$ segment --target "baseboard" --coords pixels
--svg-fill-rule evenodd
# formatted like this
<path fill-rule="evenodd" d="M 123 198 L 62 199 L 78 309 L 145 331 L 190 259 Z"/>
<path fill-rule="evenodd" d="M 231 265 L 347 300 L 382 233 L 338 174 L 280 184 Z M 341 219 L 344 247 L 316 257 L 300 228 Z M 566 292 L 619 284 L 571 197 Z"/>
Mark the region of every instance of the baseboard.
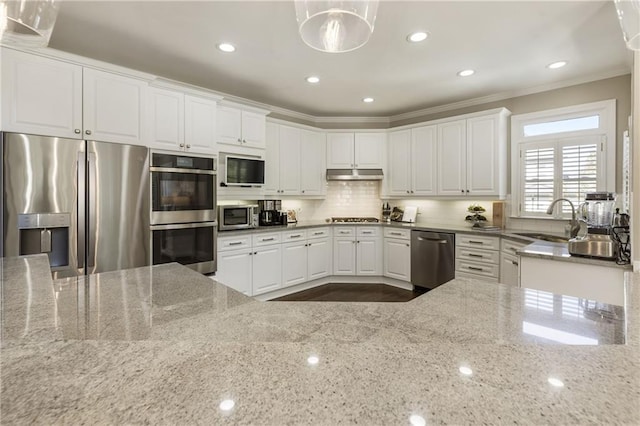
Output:
<path fill-rule="evenodd" d="M 334 275 L 307 282 L 292 286 L 253 296 L 257 300 L 262 301 L 266 301 L 281 297 L 327 284 L 336 283 L 378 284 L 384 284 L 411 291 L 415 287 L 410 283 L 383 276 L 336 276 Z"/>

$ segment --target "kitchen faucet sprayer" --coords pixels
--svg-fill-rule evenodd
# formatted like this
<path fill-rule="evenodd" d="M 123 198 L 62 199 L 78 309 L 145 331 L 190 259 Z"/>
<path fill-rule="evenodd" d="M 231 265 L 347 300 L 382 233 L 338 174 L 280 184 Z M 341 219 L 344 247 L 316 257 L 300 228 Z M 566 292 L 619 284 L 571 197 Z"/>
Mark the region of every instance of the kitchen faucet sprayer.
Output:
<path fill-rule="evenodd" d="M 572 218 L 570 221 L 570 237 L 575 238 L 580 230 L 580 225 L 576 218 L 576 214 L 574 204 L 568 199 L 564 198 L 560 198 L 554 200 L 547 209 L 546 213 L 550 215 L 553 214 L 553 210 L 556 204 L 561 201 L 566 201 L 570 204 L 572 211 Z"/>

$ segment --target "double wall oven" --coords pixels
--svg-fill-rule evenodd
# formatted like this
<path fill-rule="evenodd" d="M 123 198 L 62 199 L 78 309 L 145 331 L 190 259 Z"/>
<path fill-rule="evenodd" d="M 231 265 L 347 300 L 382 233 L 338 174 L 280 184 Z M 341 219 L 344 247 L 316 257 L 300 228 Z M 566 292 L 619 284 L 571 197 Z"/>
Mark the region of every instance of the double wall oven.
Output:
<path fill-rule="evenodd" d="M 177 262 L 204 274 L 216 272 L 216 255 L 217 224 L 216 219 L 216 162 L 214 157 L 198 157 L 160 153 L 152 153 L 150 170 L 151 180 L 151 252 L 153 264 Z"/>

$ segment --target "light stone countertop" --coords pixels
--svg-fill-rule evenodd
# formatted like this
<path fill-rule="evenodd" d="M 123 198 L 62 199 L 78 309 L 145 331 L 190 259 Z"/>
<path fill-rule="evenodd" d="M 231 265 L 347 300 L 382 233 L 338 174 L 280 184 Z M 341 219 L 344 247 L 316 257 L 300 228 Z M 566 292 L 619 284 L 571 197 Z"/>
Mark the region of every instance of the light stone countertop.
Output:
<path fill-rule="evenodd" d="M 457 278 L 407 303 L 258 302 L 175 263 L 51 282 L 46 255 L 3 259 L 2 282 L 1 422 L 8 424 L 97 423 L 222 424 L 409 424 L 411 415 L 421 415 L 428 424 L 640 424 L 640 274 L 627 274 L 627 305 L 623 308 L 543 292 Z M 219 403 L 232 398 L 236 406 L 229 412 L 221 411 Z M 552 387 L 549 378 L 561 379 L 565 387 Z M 472 369 L 470 377 L 459 372 L 460 366 Z M 319 357 L 316 366 L 306 362 L 311 355 Z"/>

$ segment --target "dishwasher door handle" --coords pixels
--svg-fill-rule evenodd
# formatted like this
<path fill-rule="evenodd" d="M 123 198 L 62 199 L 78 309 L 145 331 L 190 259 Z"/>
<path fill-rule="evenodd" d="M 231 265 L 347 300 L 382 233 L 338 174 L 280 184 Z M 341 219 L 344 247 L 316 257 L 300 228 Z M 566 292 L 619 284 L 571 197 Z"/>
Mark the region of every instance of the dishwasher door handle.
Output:
<path fill-rule="evenodd" d="M 448 242 L 447 240 L 443 239 L 430 238 L 418 237 L 418 240 L 421 241 L 426 241 L 435 242 L 441 244 L 447 244 Z"/>

